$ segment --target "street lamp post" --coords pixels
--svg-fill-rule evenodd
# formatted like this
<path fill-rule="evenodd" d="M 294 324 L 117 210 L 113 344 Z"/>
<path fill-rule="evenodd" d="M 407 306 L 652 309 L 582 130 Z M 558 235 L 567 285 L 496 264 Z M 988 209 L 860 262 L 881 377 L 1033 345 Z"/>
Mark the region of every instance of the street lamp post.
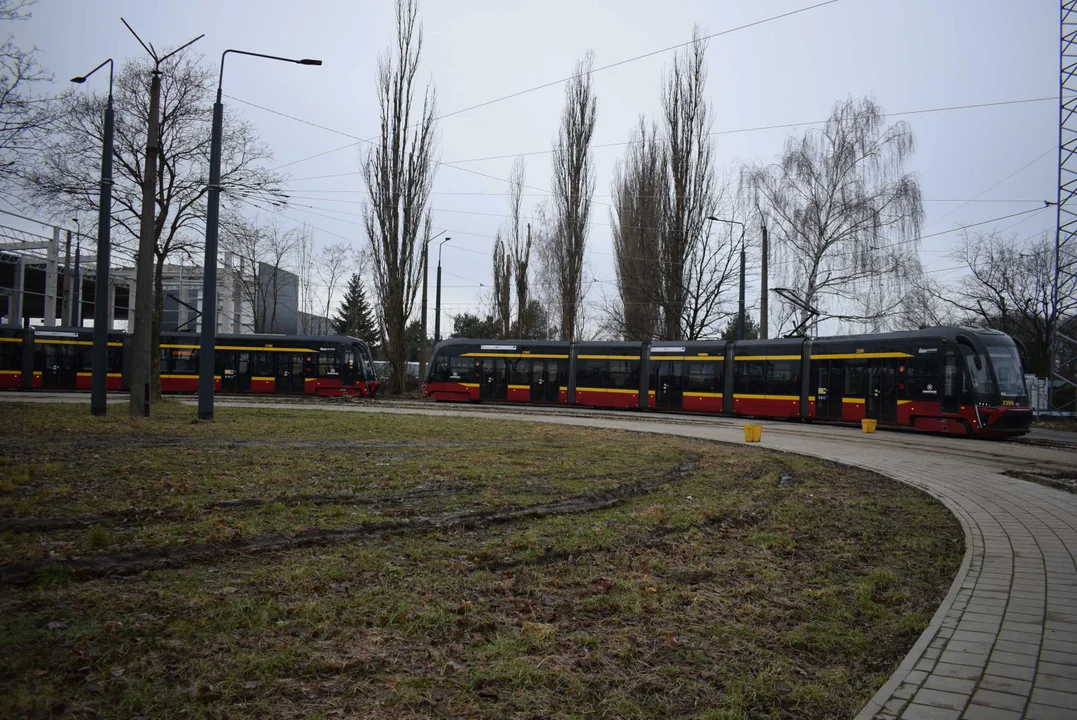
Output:
<path fill-rule="evenodd" d="M 443 245 L 451 240 L 451 237 L 446 237 L 439 245 L 438 265 L 436 279 L 436 298 L 435 321 L 435 343 L 439 343 L 441 338 L 440 333 L 441 297 L 441 276 L 442 272 L 441 261 L 442 249 Z"/>
<path fill-rule="evenodd" d="M 108 362 L 107 358 L 108 310 L 111 247 L 110 238 L 112 190 L 112 169 L 114 132 L 113 91 L 113 77 L 114 63 L 110 57 L 85 75 L 72 78 L 72 82 L 80 84 L 105 65 L 109 65 L 109 92 L 104 116 L 103 139 L 99 202 L 99 219 L 97 249 L 92 359 L 91 402 L 91 415 L 104 416 L 107 410 L 106 399 Z"/>
<path fill-rule="evenodd" d="M 743 340 L 745 333 L 745 285 L 746 261 L 744 239 L 745 227 L 742 222 L 734 220 L 723 219 L 712 216 L 705 218 L 710 221 L 725 223 L 731 225 L 737 225 L 741 226 L 740 249 L 739 305 L 738 324 L 738 340 Z"/>
<path fill-rule="evenodd" d="M 223 125 L 222 89 L 224 65 L 227 53 L 231 53 L 303 65 L 320 66 L 323 61 L 311 59 L 293 59 L 227 48 L 222 54 L 216 102 L 213 107 L 209 177 L 207 200 L 207 215 L 203 278 L 202 308 L 200 342 L 198 416 L 199 420 L 212 420 L 214 411 L 214 383 L 216 314 L 216 293 L 219 203 Z"/>

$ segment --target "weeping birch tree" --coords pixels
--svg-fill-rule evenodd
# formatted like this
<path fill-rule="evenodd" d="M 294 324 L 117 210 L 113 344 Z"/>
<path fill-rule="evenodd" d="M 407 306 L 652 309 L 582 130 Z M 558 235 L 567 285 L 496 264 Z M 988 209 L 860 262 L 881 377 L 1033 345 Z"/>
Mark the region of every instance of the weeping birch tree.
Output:
<path fill-rule="evenodd" d="M 422 245 L 418 234 L 434 181 L 436 140 L 435 93 L 432 83 L 420 92 L 416 78 L 420 59 L 423 37 L 422 26 L 417 22 L 418 6 L 417 0 L 396 0 L 396 46 L 380 58 L 377 75 L 380 132 L 362 167 L 369 201 L 364 210 L 364 220 L 383 333 L 386 339 L 386 356 L 394 370 L 391 391 L 403 393 L 408 350 L 407 326 L 422 279 Z"/>
<path fill-rule="evenodd" d="M 919 271 L 918 250 L 923 218 L 921 189 L 915 175 L 904 170 L 916 144 L 910 126 L 902 121 L 886 127 L 884 111 L 870 99 L 850 99 L 837 103 L 824 128 L 789 138 L 778 164 L 752 170 L 750 176 L 769 219 L 776 252 L 771 268 L 784 285 L 795 290 L 806 305 L 821 311 L 817 317 L 804 308 L 787 307 L 777 315 L 788 318 L 786 329 L 798 333 L 810 330 L 822 319 L 837 318 L 878 327 L 895 312 Z"/>
<path fill-rule="evenodd" d="M 552 268 L 560 306 L 560 332 L 562 340 L 576 339 L 583 295 L 583 264 L 590 210 L 595 186 L 593 160 L 590 148 L 596 119 L 596 99 L 592 82 L 593 52 L 589 52 L 576 65 L 574 76 L 566 85 L 565 102 L 560 128 L 553 155 L 554 230 L 549 235 L 550 246 L 546 255 L 553 264 Z"/>

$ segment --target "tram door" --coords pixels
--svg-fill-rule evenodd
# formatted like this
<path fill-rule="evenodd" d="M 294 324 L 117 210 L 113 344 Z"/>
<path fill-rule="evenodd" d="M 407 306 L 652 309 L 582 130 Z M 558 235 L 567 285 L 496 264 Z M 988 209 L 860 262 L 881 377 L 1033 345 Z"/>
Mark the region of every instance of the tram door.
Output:
<path fill-rule="evenodd" d="M 958 413 L 961 378 L 960 366 L 958 364 L 958 355 L 951 350 L 946 352 L 944 368 L 942 401 L 941 406 L 941 413 Z"/>
<path fill-rule="evenodd" d="M 551 360 L 533 359 L 532 364 L 532 376 L 530 394 L 530 402 L 555 403 L 560 401 L 560 386 L 559 365 L 557 360 Z"/>
<path fill-rule="evenodd" d="M 650 387 L 655 393 L 655 409 L 682 409 L 683 389 L 683 374 L 684 362 L 664 360 L 656 362 L 652 359 L 652 369 Z"/>
<path fill-rule="evenodd" d="M 843 375 L 841 361 L 825 361 L 818 361 L 815 376 L 815 387 L 810 389 L 816 395 L 816 417 L 826 419 L 841 419 L 843 410 Z"/>
<path fill-rule="evenodd" d="M 351 347 L 343 347 L 343 358 L 340 367 L 340 380 L 343 387 L 351 387 L 355 385 L 359 374 L 360 362 L 356 350 Z M 426 382 L 424 377 L 421 382 Z"/>
<path fill-rule="evenodd" d="M 502 358 L 483 358 L 482 367 L 482 382 L 480 392 L 480 399 L 491 400 L 506 400 L 508 392 L 508 377 L 506 361 Z"/>
<path fill-rule="evenodd" d="M 868 362 L 867 373 L 867 391 L 865 417 L 874 419 L 884 422 L 895 422 L 897 418 L 897 386 L 895 361 L 888 359 L 880 359 Z"/>
<path fill-rule="evenodd" d="M 276 391 L 283 393 L 299 393 L 304 392 L 304 353 L 280 353 L 277 359 Z"/>
<path fill-rule="evenodd" d="M 251 386 L 251 374 L 252 367 L 250 351 L 238 351 L 236 354 L 236 370 L 234 387 L 236 392 L 250 392 Z"/>
<path fill-rule="evenodd" d="M 216 350 L 216 368 L 220 377 L 220 387 L 222 392 L 235 392 L 236 388 L 236 351 L 226 351 Z"/>
<path fill-rule="evenodd" d="M 76 349 L 75 345 L 46 343 L 43 347 L 44 364 L 42 370 L 42 386 L 48 388 L 74 388 L 76 383 Z"/>

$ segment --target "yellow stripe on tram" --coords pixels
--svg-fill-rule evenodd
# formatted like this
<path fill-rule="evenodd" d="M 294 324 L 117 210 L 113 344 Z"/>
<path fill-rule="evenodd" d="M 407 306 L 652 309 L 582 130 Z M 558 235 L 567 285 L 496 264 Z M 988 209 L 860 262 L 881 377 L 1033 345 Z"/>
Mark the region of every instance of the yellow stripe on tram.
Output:
<path fill-rule="evenodd" d="M 497 353 L 473 352 L 460 354 L 459 357 L 498 358 L 517 358 L 526 359 L 530 358 L 541 359 L 568 359 L 568 354 L 523 353 Z"/>
<path fill-rule="evenodd" d="M 736 361 L 752 361 L 775 360 L 802 360 L 802 355 L 747 355 L 745 356 L 738 356 L 733 359 Z"/>
<path fill-rule="evenodd" d="M 575 391 L 580 392 L 609 393 L 616 394 L 634 394 L 639 393 L 637 389 L 600 388 L 599 388 L 577 387 Z"/>
<path fill-rule="evenodd" d="M 910 358 L 915 356 L 902 352 L 872 352 L 870 353 L 830 353 L 818 354 L 812 353 L 811 359 L 868 359 L 891 358 Z"/>
<path fill-rule="evenodd" d="M 746 394 L 734 393 L 734 399 L 748 399 L 771 400 L 799 401 L 801 396 L 785 395 L 752 394 Z"/>

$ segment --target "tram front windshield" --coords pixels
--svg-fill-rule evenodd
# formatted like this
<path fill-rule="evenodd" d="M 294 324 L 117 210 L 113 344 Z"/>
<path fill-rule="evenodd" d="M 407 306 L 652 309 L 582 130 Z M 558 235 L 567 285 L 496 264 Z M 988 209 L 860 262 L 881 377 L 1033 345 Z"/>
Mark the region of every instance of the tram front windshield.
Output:
<path fill-rule="evenodd" d="M 1012 343 L 1002 344 L 991 344 L 986 345 L 998 384 L 1001 395 L 1011 397 L 1026 395 L 1024 380 L 1021 363 L 1016 348 Z"/>

